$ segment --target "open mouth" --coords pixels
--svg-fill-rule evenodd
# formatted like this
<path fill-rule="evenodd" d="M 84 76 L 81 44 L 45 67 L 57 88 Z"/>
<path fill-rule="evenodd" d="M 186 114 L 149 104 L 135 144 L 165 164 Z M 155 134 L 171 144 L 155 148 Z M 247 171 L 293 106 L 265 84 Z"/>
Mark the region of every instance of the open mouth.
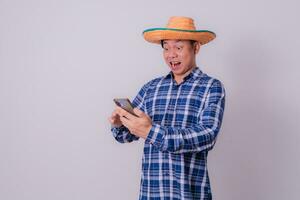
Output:
<path fill-rule="evenodd" d="M 169 62 L 171 67 L 174 69 L 178 68 L 180 66 L 181 62 L 175 61 L 171 61 L 173 62 Z"/>

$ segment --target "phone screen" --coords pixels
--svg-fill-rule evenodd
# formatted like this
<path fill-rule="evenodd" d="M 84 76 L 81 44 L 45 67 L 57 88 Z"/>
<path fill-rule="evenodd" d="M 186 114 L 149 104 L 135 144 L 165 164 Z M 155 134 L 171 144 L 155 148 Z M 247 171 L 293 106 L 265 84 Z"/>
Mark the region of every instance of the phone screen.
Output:
<path fill-rule="evenodd" d="M 133 110 L 134 108 L 132 104 L 128 98 L 115 98 L 114 101 L 116 104 L 117 105 L 121 107 L 125 110 L 133 115 L 138 117 L 134 112 Z"/>

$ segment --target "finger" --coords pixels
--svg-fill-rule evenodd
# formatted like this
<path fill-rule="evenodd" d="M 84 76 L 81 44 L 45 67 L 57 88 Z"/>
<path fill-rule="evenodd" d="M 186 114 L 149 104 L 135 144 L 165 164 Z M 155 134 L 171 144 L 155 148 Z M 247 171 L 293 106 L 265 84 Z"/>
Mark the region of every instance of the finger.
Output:
<path fill-rule="evenodd" d="M 108 118 L 108 121 L 112 124 L 116 124 L 114 123 L 117 121 L 112 118 Z"/>
<path fill-rule="evenodd" d="M 119 115 L 121 116 L 125 116 L 127 119 L 132 120 L 136 117 L 124 109 L 120 107 L 119 107 L 116 109 Z"/>
<path fill-rule="evenodd" d="M 119 113 L 118 109 L 115 109 L 113 112 L 114 117 L 115 116 L 118 116 L 119 115 L 118 111 Z"/>
<path fill-rule="evenodd" d="M 132 122 L 124 117 L 121 117 L 122 124 L 127 128 L 129 128 L 127 129 L 131 132 L 130 133 L 135 135 L 138 136 L 135 132 L 132 125 Z"/>
<path fill-rule="evenodd" d="M 113 112 L 115 113 L 112 113 L 111 118 L 113 118 L 117 117 L 117 113 Z"/>
<path fill-rule="evenodd" d="M 135 114 L 139 116 L 139 117 L 143 117 L 145 114 L 145 113 L 137 108 L 134 108 L 133 110 Z"/>
<path fill-rule="evenodd" d="M 114 118 L 118 117 L 118 112 L 116 110 L 116 109 L 112 112 L 111 117 Z"/>
<path fill-rule="evenodd" d="M 117 110 L 113 111 L 113 113 L 111 114 L 111 118 L 114 119 L 118 119 L 120 116 Z"/>
<path fill-rule="evenodd" d="M 121 116 L 122 114 L 122 112 L 120 108 L 116 108 L 114 112 L 115 114 Z"/>
<path fill-rule="evenodd" d="M 112 117 L 108 119 L 110 123 L 115 123 L 116 119 L 115 121 L 115 118 Z"/>
<path fill-rule="evenodd" d="M 119 119 L 119 115 L 117 113 L 113 113 L 111 117 L 111 118 L 113 121 L 117 121 Z"/>
<path fill-rule="evenodd" d="M 129 121 L 126 117 L 121 116 L 120 119 L 120 120 L 124 126 L 130 129 L 131 125 L 130 119 Z"/>

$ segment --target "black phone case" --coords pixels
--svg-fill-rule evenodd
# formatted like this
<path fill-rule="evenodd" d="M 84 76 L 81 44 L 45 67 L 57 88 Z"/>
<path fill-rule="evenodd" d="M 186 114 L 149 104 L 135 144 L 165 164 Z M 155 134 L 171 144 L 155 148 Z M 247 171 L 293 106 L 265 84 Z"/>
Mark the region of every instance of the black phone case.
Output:
<path fill-rule="evenodd" d="M 133 108 L 134 108 L 132 104 L 128 98 L 118 98 L 114 99 L 115 104 L 119 106 L 120 107 L 121 107 L 128 112 L 137 117 L 139 117 L 133 112 Z"/>

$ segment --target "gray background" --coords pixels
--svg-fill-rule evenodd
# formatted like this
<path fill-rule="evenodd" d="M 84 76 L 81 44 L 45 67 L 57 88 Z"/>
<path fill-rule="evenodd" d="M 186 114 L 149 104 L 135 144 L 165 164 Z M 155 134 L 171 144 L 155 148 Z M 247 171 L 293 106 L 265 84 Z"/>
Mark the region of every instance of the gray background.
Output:
<path fill-rule="evenodd" d="M 144 41 L 141 34 L 143 29 L 164 26 L 170 16 L 189 16 L 195 19 L 197 28 L 211 30 L 217 32 L 217 39 L 200 49 L 197 59 L 198 66 L 205 72 L 219 79 L 224 83 L 227 94 L 225 113 L 223 124 L 217 144 L 209 156 L 209 169 L 214 197 L 218 200 L 283 200 L 296 200 L 300 199 L 299 120 L 300 109 L 299 50 L 300 46 L 299 3 L 295 0 L 278 1 L 270 0 L 263 1 L 259 0 L 244 1 L 237 0 L 217 1 L 99 1 L 73 1 L 69 0 L 51 1 L 26 1 L 0 0 L 0 168 L 0 200 L 56 200 L 137 199 L 139 189 L 140 171 L 143 141 L 124 145 L 118 144 L 112 137 L 107 119 L 114 107 L 112 98 L 125 96 L 132 99 L 144 83 L 155 77 L 163 75 L 169 71 L 163 60 L 161 48 Z"/>

